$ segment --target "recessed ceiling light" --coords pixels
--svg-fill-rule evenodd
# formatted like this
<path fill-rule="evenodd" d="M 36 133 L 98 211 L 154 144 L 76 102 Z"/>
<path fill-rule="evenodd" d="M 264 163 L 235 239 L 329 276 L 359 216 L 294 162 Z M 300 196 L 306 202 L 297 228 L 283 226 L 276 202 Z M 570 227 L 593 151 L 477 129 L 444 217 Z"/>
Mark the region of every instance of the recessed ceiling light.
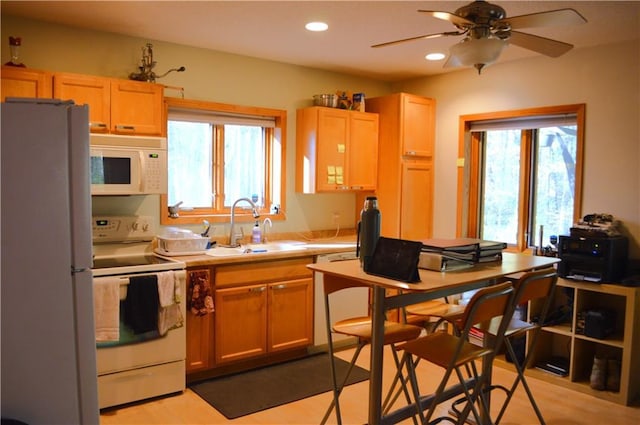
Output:
<path fill-rule="evenodd" d="M 325 31 L 328 29 L 328 24 L 327 24 L 323 22 L 310 22 L 305 25 L 305 27 L 307 30 L 316 32 Z"/>
<path fill-rule="evenodd" d="M 432 61 L 436 61 L 441 60 L 445 58 L 445 54 L 441 53 L 430 53 L 425 56 L 425 59 Z"/>

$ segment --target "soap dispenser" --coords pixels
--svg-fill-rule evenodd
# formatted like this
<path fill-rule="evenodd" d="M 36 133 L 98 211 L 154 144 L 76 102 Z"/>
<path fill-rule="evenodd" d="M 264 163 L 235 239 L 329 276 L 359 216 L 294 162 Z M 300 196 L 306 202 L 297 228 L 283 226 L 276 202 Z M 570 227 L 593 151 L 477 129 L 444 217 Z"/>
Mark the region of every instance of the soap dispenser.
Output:
<path fill-rule="evenodd" d="M 252 243 L 257 244 L 261 243 L 262 236 L 261 233 L 261 229 L 258 221 L 256 220 L 254 226 L 252 230 Z"/>

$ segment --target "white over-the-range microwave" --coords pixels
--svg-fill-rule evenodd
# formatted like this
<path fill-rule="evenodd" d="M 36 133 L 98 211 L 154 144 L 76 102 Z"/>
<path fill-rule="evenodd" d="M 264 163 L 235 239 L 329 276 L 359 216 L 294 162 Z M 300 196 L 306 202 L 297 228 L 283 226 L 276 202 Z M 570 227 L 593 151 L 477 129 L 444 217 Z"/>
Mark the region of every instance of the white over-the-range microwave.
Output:
<path fill-rule="evenodd" d="M 160 137 L 90 134 L 91 174 L 91 195 L 138 195 L 167 193 L 167 145 L 166 138 Z"/>

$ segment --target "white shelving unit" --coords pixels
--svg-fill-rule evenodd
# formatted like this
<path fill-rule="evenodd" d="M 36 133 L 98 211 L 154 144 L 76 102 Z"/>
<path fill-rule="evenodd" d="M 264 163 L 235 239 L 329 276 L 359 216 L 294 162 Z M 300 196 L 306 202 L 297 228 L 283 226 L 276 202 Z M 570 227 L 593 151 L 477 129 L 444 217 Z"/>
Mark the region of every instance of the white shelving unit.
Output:
<path fill-rule="evenodd" d="M 535 348 L 534 357 L 526 373 L 531 376 L 545 381 L 624 405 L 629 405 L 640 398 L 640 288 L 604 283 L 590 283 L 559 278 L 554 305 L 572 307 L 570 318 L 566 322 L 543 328 Z M 604 339 L 590 337 L 576 331 L 579 313 L 588 310 L 605 308 L 616 311 L 615 331 Z M 618 392 L 593 390 L 590 386 L 590 376 L 595 354 L 619 360 L 621 367 L 620 388 Z M 555 356 L 563 357 L 569 360 L 569 373 L 564 378 L 535 368 L 536 362 L 547 360 Z M 539 311 L 539 306 L 531 303 L 528 310 L 529 319 Z M 499 362 L 503 366 L 510 364 L 506 362 Z"/>

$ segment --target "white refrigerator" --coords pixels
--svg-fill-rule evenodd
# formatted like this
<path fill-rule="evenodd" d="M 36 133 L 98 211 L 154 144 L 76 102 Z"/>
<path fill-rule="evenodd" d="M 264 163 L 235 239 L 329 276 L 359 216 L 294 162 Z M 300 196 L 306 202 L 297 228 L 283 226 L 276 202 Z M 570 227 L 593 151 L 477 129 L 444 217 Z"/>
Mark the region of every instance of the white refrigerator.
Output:
<path fill-rule="evenodd" d="M 74 106 L 72 102 L 41 99 L 10 99 L 0 105 L 1 125 L 1 282 L 1 386 L 0 409 L 3 419 L 9 418 L 30 424 L 99 424 L 93 307 L 90 174 L 89 155 L 88 106 Z"/>

